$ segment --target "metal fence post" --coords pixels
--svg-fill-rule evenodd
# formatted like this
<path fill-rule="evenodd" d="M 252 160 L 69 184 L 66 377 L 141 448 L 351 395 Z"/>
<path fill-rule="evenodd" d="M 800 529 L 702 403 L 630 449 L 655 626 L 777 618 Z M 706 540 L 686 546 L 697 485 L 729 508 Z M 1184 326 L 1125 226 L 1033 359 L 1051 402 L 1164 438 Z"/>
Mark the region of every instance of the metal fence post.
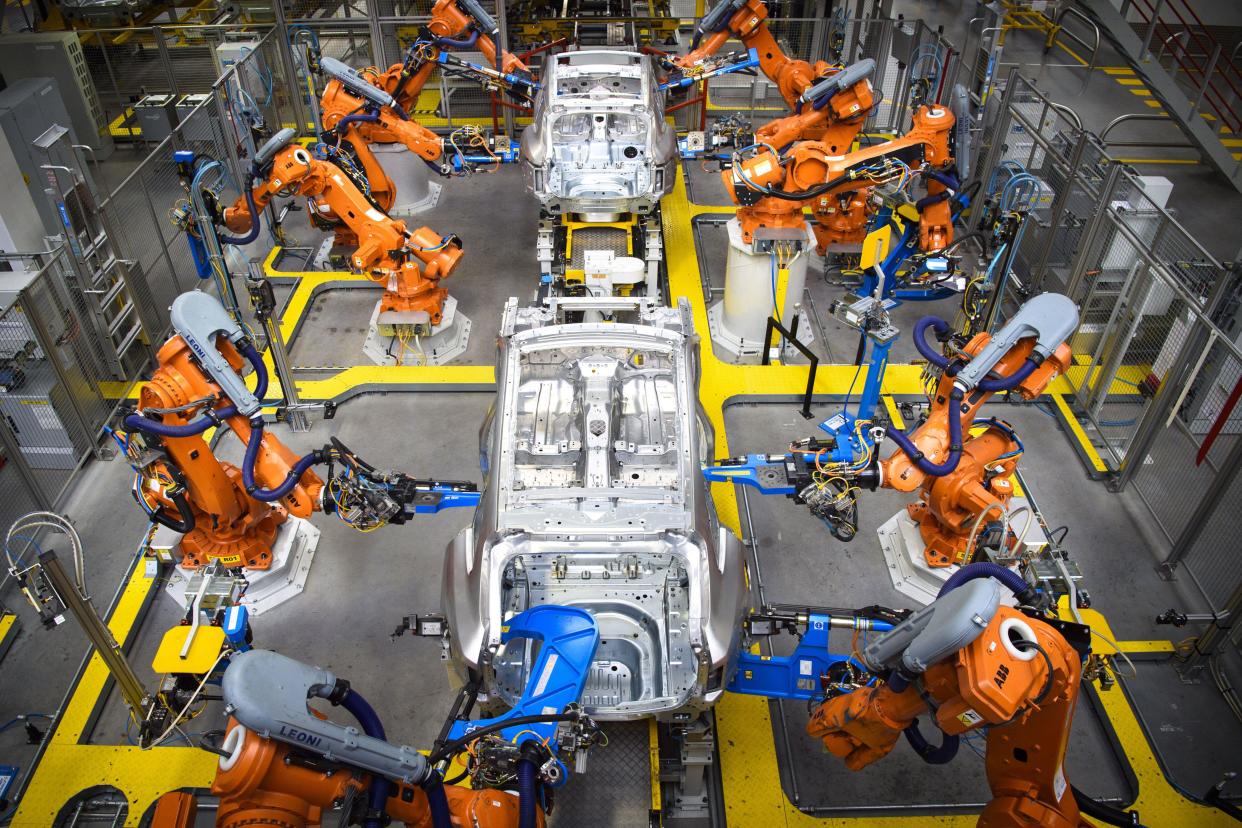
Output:
<path fill-rule="evenodd" d="M 1225 605 L 1215 616 L 1204 633 L 1196 639 L 1190 653 L 1177 669 L 1184 679 L 1190 679 L 1204 667 L 1206 663 L 1229 638 L 1233 630 L 1234 619 L 1242 612 L 1242 582 L 1238 583 Z"/>
<path fill-rule="evenodd" d="M 1191 104 L 1188 113 L 1188 117 L 1192 118 L 1197 114 L 1199 105 L 1207 89 L 1210 85 L 1211 78 L 1221 54 L 1222 46 L 1218 41 L 1215 45 L 1207 66 L 1204 72 L 1203 82 L 1199 89 L 1195 98 Z"/>
<path fill-rule="evenodd" d="M 94 448 L 98 427 L 93 427 L 79 406 L 79 402 L 73 389 L 81 383 L 75 384 L 67 374 L 61 362 L 61 355 L 56 341 L 49 333 L 38 303 L 31 301 L 31 289 L 47 276 L 45 269 L 37 279 L 19 293 L 18 301 L 41 348 L 65 393 L 68 406 L 59 409 L 57 413 L 67 413 L 68 418 L 87 442 L 87 448 Z"/>
<path fill-rule="evenodd" d="M 1108 176 L 1101 188 L 1098 204 L 1079 243 L 1077 254 L 1070 270 L 1070 279 L 1066 289 L 1067 295 L 1076 302 L 1080 301 L 1080 294 L 1090 258 L 1100 232 L 1109 211 L 1109 202 L 1122 168 L 1120 164 L 1115 164 L 1110 168 Z"/>
<path fill-rule="evenodd" d="M 506 3 L 502 0 L 498 0 L 495 5 L 495 17 L 499 30 L 500 43 L 496 45 L 498 52 L 508 48 L 509 42 L 506 9 Z M 505 134 L 513 138 L 516 134 L 516 124 L 513 110 L 508 106 L 501 106 Z M 496 65 L 502 65 L 499 56 Z"/>
<path fill-rule="evenodd" d="M 1048 237 L 1041 246 L 1039 258 L 1029 273 L 1032 291 L 1040 291 L 1047 277 L 1047 263 L 1052 251 L 1052 242 L 1059 229 L 1071 193 L 1079 178 L 1079 168 L 1086 142 L 1089 140 L 1085 132 L 1080 132 L 1067 164 L 1069 174 L 1052 208 L 1049 223 Z"/>
<path fill-rule="evenodd" d="M 1128 485 L 1143 466 L 1144 459 L 1180 397 L 1180 380 L 1188 377 L 1200 353 L 1208 344 L 1210 334 L 1208 329 L 1200 323 L 1186 339 L 1181 349 L 1166 373 L 1166 377 L 1136 428 L 1119 469 L 1110 481 L 1108 486 L 1111 491 L 1120 492 Z"/>
<path fill-rule="evenodd" d="M 1139 53 L 1140 60 L 1147 61 L 1150 57 L 1150 46 L 1165 0 L 1155 0 L 1155 4 L 1152 13 L 1150 27 L 1146 35 Z"/>
<path fill-rule="evenodd" d="M 179 94 L 179 90 L 170 54 L 169 54 L 162 27 L 157 26 L 153 26 L 152 31 L 156 44 L 158 53 L 161 63 L 168 78 L 170 93 L 175 96 Z"/>
<path fill-rule="evenodd" d="M 1183 561 L 1187 558 L 1214 512 L 1221 505 L 1221 501 L 1242 468 L 1242 440 L 1235 440 L 1226 459 L 1214 477 L 1207 491 L 1197 505 L 1185 528 L 1174 543 L 1171 552 L 1158 567 L 1159 571 L 1169 575 Z"/>
<path fill-rule="evenodd" d="M 383 33 L 378 14 L 378 4 L 372 2 L 367 4 L 367 13 L 368 23 L 372 45 L 372 53 L 374 61 L 374 65 L 382 69 L 387 67 L 388 63 L 386 59 L 383 41 Z"/>
<path fill-rule="evenodd" d="M 991 142 L 987 148 L 987 156 L 977 168 L 981 176 L 985 171 L 994 170 L 999 163 L 1004 144 L 1002 137 L 1009 127 L 1011 119 L 1010 114 L 1010 104 L 1016 85 L 1013 80 L 1017 77 L 1017 67 L 1014 67 L 1009 74 L 999 107 L 997 111 L 996 122 L 991 135 Z M 981 189 L 972 205 L 970 224 L 967 232 L 978 232 L 982 219 L 982 203 L 988 194 Z M 982 126 L 986 130 L 986 123 Z"/>
<path fill-rule="evenodd" d="M 293 105 L 297 134 L 302 135 L 308 122 L 302 104 L 303 89 L 298 77 L 293 56 L 283 2 L 272 3 L 275 22 L 275 26 L 270 36 L 276 37 L 278 41 L 277 46 L 287 78 L 287 86 L 290 91 Z M 312 124 L 311 130 L 319 130 L 320 124 Z"/>
<path fill-rule="evenodd" d="M 221 96 L 228 93 L 227 83 L 218 83 L 213 92 L 219 121 L 224 138 L 223 142 L 226 152 L 226 161 L 234 180 L 239 188 L 244 186 L 245 178 L 235 142 L 228 138 L 228 126 L 231 122 L 230 113 Z M 235 64 L 224 77 L 231 74 L 235 82 L 240 86 L 240 80 L 237 74 L 237 68 Z M 246 129 L 245 125 L 233 125 L 241 129 Z"/>

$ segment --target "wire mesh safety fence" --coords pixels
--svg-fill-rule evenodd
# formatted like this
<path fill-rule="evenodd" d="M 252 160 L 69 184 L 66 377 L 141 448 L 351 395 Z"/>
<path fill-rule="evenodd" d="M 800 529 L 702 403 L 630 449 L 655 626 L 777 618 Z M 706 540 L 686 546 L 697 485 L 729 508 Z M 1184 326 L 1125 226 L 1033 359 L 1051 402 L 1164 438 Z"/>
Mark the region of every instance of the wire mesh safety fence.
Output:
<path fill-rule="evenodd" d="M 6 266 L 26 274 L 27 283 L 0 315 L 0 433 L 0 445 L 4 450 L 5 465 L 0 471 L 0 518 L 6 525 L 34 505 L 47 508 L 61 501 L 78 470 L 93 450 L 101 428 L 112 410 L 100 386 L 112 377 L 100 361 L 89 315 L 73 303 L 65 278 L 70 253 L 67 245 L 49 252 L 4 257 Z"/>
<path fill-rule="evenodd" d="M 1132 487 L 1147 507 L 1168 544 L 1167 569 L 1183 566 L 1213 610 L 1220 609 L 1242 580 L 1242 557 L 1232 552 L 1242 492 L 1233 470 L 1242 464 L 1242 355 L 1234 328 L 1240 301 L 1238 266 L 1217 261 L 1164 207 L 1159 188 L 1109 156 L 1099 138 L 1083 130 L 1073 111 L 1054 102 L 1015 71 L 990 97 L 977 138 L 982 201 L 995 201 L 1005 182 L 1023 172 L 1036 178 L 1036 189 L 1003 303 L 1014 308 L 1030 295 L 1048 290 L 1066 293 L 1080 308 L 1080 325 L 1070 341 L 1075 360 L 1066 374 L 1083 427 L 1110 473 L 1113 489 Z M 986 210 L 971 210 L 971 229 L 980 229 Z"/>

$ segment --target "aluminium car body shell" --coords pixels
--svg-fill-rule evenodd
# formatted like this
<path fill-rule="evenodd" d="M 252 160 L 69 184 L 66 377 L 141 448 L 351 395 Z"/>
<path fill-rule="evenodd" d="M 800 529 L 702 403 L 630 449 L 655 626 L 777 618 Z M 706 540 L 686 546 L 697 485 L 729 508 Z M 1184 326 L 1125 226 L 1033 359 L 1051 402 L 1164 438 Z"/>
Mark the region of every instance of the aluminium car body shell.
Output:
<path fill-rule="evenodd" d="M 534 102 L 532 123 L 524 129 L 521 140 L 521 157 L 528 187 L 550 214 L 650 213 L 673 186 L 677 160 L 676 131 L 665 119 L 663 93 L 656 78 L 653 59 L 640 53 L 606 50 L 566 52 L 549 59 L 540 90 Z"/>
<path fill-rule="evenodd" d="M 509 652 L 499 646 L 504 619 L 532 604 L 547 602 L 582 606 L 592 611 L 601 627 L 601 644 L 582 704 L 602 720 L 689 717 L 717 702 L 734 668 L 741 637 L 740 620 L 749 602 L 744 548 L 733 532 L 719 526 L 700 471 L 702 444 L 709 439 L 697 401 L 697 347 L 687 303 L 675 309 L 650 304 L 641 324 L 552 324 L 549 318 L 530 324 L 534 312 L 509 301 L 502 326 L 497 374 L 498 398 L 481 435 L 486 484 L 473 522 L 450 543 L 445 558 L 442 605 L 449 627 L 449 656 L 461 680 L 472 670 L 483 676 L 483 706 L 510 706 L 520 693 L 532 650 Z M 532 424 L 551 429 L 557 418 L 565 429 L 541 447 L 531 443 Z M 604 479 L 593 478 L 591 452 L 606 460 Z M 663 439 L 645 446 L 631 435 L 657 430 Z M 566 376 L 574 376 L 575 388 L 554 390 Z M 607 424 L 592 435 L 595 416 Z"/>

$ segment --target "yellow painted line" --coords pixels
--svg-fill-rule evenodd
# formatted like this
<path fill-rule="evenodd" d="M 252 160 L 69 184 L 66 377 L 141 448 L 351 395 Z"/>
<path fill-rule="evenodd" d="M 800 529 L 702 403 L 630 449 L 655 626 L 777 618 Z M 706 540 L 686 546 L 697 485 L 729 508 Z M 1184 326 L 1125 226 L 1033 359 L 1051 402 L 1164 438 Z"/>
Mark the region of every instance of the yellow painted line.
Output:
<path fill-rule="evenodd" d="M 1181 165 L 1197 165 L 1201 163 L 1198 159 L 1193 159 L 1146 158 L 1119 158 L 1115 161 L 1126 164 L 1158 164 Z"/>
<path fill-rule="evenodd" d="M 1109 67 L 1099 67 L 1101 70 L 1110 75 L 1118 76 L 1125 75 L 1134 75 L 1135 71 L 1131 67 L 1111 66 Z"/>
<path fill-rule="evenodd" d="M 1059 39 L 1055 39 L 1054 44 L 1070 55 L 1072 57 L 1082 66 L 1088 66 L 1089 62 L 1083 58 L 1067 46 Z"/>
<path fill-rule="evenodd" d="M 130 803 L 126 826 L 136 826 L 149 805 L 162 794 L 183 787 L 208 787 L 214 777 L 216 757 L 201 750 L 185 747 L 165 747 L 143 751 L 136 747 L 79 744 L 90 718 L 111 677 L 97 652 L 91 658 L 71 697 L 24 795 L 11 825 L 22 828 L 43 828 L 53 824 L 57 813 L 71 795 L 83 789 L 106 783 L 117 787 Z M 137 617 L 153 584 L 140 563 L 131 575 L 108 623 L 113 636 L 120 642 L 126 641 L 135 631 Z"/>
<path fill-rule="evenodd" d="M 1205 112 L 1201 112 L 1200 114 L 1204 119 L 1209 121 L 1213 121 L 1217 120 L 1216 116 L 1213 114 Z"/>
<path fill-rule="evenodd" d="M 1152 92 L 1145 88 L 1141 89 L 1129 89 L 1128 91 L 1137 96 L 1146 97 L 1152 97 Z"/>
<path fill-rule="evenodd" d="M 1133 86 L 1142 85 L 1143 81 L 1137 78 L 1115 78 L 1116 82 L 1125 86 Z"/>
<path fill-rule="evenodd" d="M 1061 414 L 1062 421 L 1066 424 L 1086 455 L 1093 469 L 1098 472 L 1106 472 L 1108 469 L 1066 401 L 1064 395 L 1059 393 L 1051 395 L 1055 405 Z"/>
<path fill-rule="evenodd" d="M 1238 138 L 1222 138 L 1221 143 L 1227 147 L 1242 147 L 1242 139 Z"/>
<path fill-rule="evenodd" d="M 1150 99 L 1143 102 L 1151 108 L 1158 109 L 1162 108 L 1162 104 L 1159 100 Z M 1158 114 L 1168 114 L 1162 111 Z"/>
<path fill-rule="evenodd" d="M 7 611 L 0 615 L 0 641 L 3 641 L 10 633 L 16 622 L 16 614 Z"/>
<path fill-rule="evenodd" d="M 901 429 L 905 428 L 904 420 L 895 402 L 891 396 L 885 395 L 883 399 L 890 420 L 894 426 Z"/>
<path fill-rule="evenodd" d="M 649 777 L 650 787 L 650 807 L 652 812 L 658 812 L 662 810 L 662 798 L 660 776 L 660 766 L 658 736 L 658 728 L 656 719 L 652 718 L 648 720 Z"/>

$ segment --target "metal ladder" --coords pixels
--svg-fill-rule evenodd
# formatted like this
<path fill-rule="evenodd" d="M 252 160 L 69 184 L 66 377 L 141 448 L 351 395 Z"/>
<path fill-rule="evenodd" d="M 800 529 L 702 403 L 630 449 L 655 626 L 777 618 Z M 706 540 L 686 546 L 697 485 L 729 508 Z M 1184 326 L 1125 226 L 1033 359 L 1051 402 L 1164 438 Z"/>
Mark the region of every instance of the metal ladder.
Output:
<path fill-rule="evenodd" d="M 117 380 L 125 380 L 149 357 L 152 328 L 142 312 L 151 306 L 149 291 L 145 281 L 135 270 L 135 263 L 118 255 L 103 215 L 98 208 L 93 189 L 80 156 L 65 126 L 52 126 L 33 142 L 47 160 L 42 166 L 47 178 L 45 192 L 58 216 L 71 254 L 65 278 L 71 301 L 91 320 L 99 368 Z"/>

